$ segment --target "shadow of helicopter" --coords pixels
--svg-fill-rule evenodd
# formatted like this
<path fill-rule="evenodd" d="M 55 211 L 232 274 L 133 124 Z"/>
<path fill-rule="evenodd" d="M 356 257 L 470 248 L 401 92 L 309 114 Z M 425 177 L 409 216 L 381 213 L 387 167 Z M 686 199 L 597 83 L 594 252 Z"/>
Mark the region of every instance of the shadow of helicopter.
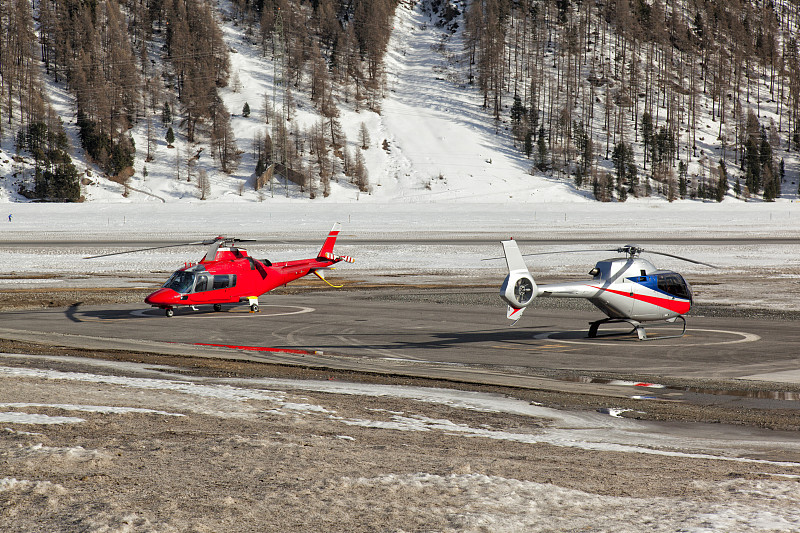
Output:
<path fill-rule="evenodd" d="M 105 321 L 138 320 L 156 318 L 161 318 L 162 314 L 157 308 L 148 308 L 129 310 L 116 309 L 88 310 L 80 310 L 81 302 L 69 306 L 65 312 L 66 319 L 76 323 L 91 321 Z M 227 315 L 234 314 L 242 316 L 255 316 L 249 309 L 247 305 L 243 304 L 239 306 L 227 307 L 218 312 L 207 306 L 199 307 L 195 309 L 187 308 L 176 312 L 176 316 L 221 315 Z M 262 313 L 262 315 L 270 313 Z"/>

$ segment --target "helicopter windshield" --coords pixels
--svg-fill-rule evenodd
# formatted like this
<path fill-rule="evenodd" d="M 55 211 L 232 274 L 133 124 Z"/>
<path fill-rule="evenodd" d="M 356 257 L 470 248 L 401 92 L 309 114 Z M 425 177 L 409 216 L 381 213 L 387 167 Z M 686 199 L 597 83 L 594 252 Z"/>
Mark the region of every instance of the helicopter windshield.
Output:
<path fill-rule="evenodd" d="M 688 284 L 679 274 L 672 272 L 668 273 L 657 275 L 657 285 L 658 289 L 673 296 L 691 301 L 692 299 L 692 294 Z"/>
<path fill-rule="evenodd" d="M 194 274 L 186 271 L 176 271 L 163 286 L 163 288 L 171 289 L 180 294 L 186 294 L 191 292 L 194 284 Z"/>

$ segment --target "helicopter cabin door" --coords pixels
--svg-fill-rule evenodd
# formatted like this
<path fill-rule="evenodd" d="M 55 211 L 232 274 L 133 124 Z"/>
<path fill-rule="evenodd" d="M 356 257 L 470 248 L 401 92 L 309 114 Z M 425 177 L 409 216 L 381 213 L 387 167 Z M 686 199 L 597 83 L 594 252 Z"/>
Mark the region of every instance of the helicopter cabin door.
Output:
<path fill-rule="evenodd" d="M 684 279 L 678 274 L 674 272 L 658 272 L 654 274 L 645 275 L 628 278 L 632 283 L 632 288 L 637 294 L 632 298 L 633 302 L 632 317 L 641 320 L 656 320 L 685 313 L 691 305 L 692 296 L 691 291 Z"/>
<path fill-rule="evenodd" d="M 640 276 L 635 276 L 627 278 L 631 295 L 631 300 L 632 306 L 630 316 L 635 319 L 647 319 L 655 310 L 654 306 L 646 299 L 643 296 L 650 293 L 656 287 L 656 276 L 646 275 L 643 271 Z"/>

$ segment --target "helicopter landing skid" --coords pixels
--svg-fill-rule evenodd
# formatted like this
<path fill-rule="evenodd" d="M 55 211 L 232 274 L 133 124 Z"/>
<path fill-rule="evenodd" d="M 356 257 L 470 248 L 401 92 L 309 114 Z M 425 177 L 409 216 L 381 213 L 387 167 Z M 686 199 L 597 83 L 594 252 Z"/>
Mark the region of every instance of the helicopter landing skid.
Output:
<path fill-rule="evenodd" d="M 592 338 L 629 335 L 635 332 L 640 340 L 644 341 L 649 340 L 656 340 L 672 338 L 679 338 L 685 336 L 686 326 L 686 320 L 682 315 L 666 321 L 672 323 L 679 319 L 682 321 L 682 330 L 679 334 L 664 336 L 660 336 L 656 338 L 648 338 L 645 328 L 641 323 L 634 320 L 609 318 L 598 320 L 590 323 L 588 337 Z M 633 329 L 624 333 L 614 333 L 598 334 L 598 328 L 603 324 L 609 324 L 611 323 L 626 323 L 633 326 Z M 654 328 L 659 326 L 650 326 Z"/>

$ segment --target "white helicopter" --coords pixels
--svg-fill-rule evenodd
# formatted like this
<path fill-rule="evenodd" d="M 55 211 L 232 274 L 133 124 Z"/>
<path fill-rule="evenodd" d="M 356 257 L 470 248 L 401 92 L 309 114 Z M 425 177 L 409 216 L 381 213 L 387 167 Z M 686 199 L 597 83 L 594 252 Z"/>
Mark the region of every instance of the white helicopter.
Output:
<path fill-rule="evenodd" d="M 626 254 L 625 256 L 599 261 L 589 273 L 593 278 L 589 281 L 579 281 L 537 286 L 525 263 L 515 240 L 502 241 L 509 272 L 500 289 L 501 298 L 508 303 L 507 317 L 516 323 L 527 306 L 537 297 L 586 298 L 608 317 L 590 323 L 588 338 L 598 337 L 598 329 L 602 324 L 627 323 L 634 327 L 628 334 L 636 332 L 640 340 L 648 340 L 646 331 L 642 323 L 659 321 L 671 323 L 681 320 L 683 328 L 680 334 L 657 338 L 681 337 L 685 334 L 686 326 L 685 314 L 691 309 L 693 298 L 691 287 L 678 272 L 657 269 L 652 263 L 637 256 L 643 252 L 662 255 L 715 268 L 714 265 L 670 254 L 644 249 L 634 245 L 626 245 L 616 249 L 604 250 L 574 250 L 569 252 L 588 252 L 609 251 Z M 545 252 L 537 255 L 566 252 Z"/>

